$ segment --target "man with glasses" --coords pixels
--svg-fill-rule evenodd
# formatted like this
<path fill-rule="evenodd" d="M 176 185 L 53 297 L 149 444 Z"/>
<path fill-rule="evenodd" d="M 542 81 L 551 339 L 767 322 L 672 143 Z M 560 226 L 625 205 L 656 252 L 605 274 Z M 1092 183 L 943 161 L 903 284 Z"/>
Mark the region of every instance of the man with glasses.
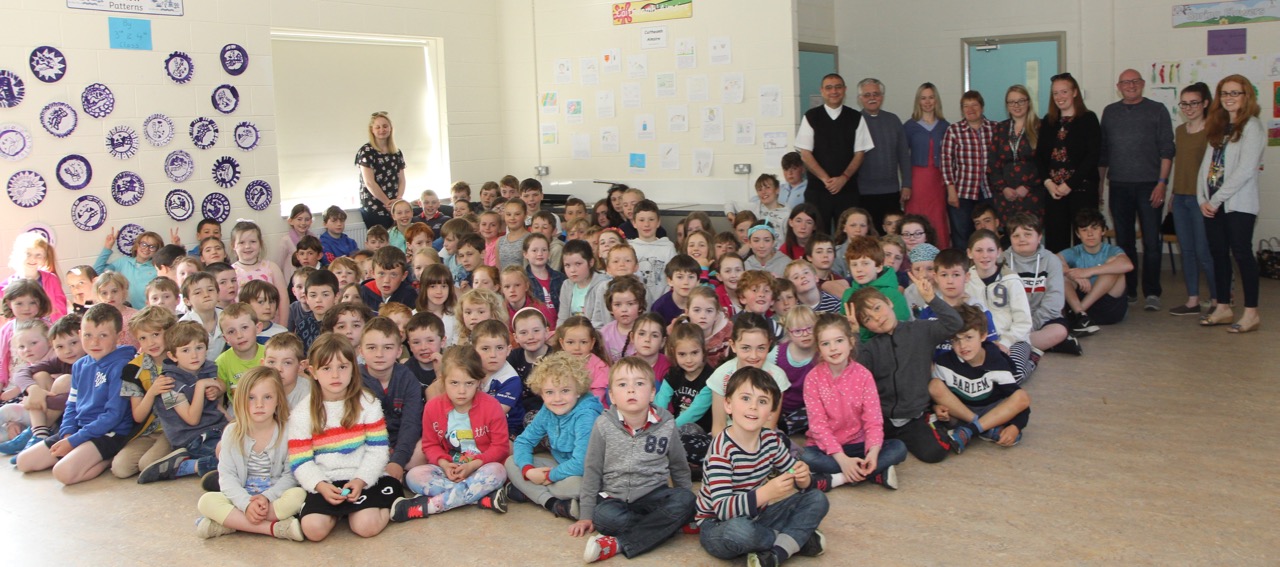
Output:
<path fill-rule="evenodd" d="M 1155 311 L 1160 310 L 1161 223 L 1167 185 L 1175 150 L 1173 131 L 1169 112 L 1162 104 L 1143 97 L 1144 81 L 1138 71 L 1128 68 L 1120 76 L 1117 85 L 1122 99 L 1105 107 L 1101 122 L 1100 177 L 1110 185 L 1109 205 L 1118 244 L 1136 267 L 1141 265 L 1141 287 L 1145 300 L 1144 310 Z M 1138 269 L 1126 273 L 1126 286 L 1131 304 L 1137 301 Z M 1144 258 L 1139 263 L 1136 245 L 1135 220 L 1139 223 L 1143 241 Z"/>
<path fill-rule="evenodd" d="M 874 226 L 881 226 L 885 213 L 904 208 L 904 202 L 910 199 L 911 175 L 910 155 L 902 123 L 898 116 L 881 108 L 885 90 L 882 82 L 874 78 L 866 78 L 858 83 L 858 99 L 862 109 L 862 121 L 870 133 L 875 148 L 866 152 L 862 166 L 857 173 L 857 182 L 862 206 L 872 214 Z"/>
<path fill-rule="evenodd" d="M 859 205 L 858 185 L 854 178 L 864 159 L 865 153 L 875 147 L 871 135 L 859 113 L 843 105 L 847 86 L 840 75 L 832 73 L 822 77 L 821 88 L 824 105 L 810 109 L 805 113 L 796 136 L 795 146 L 800 152 L 802 160 L 809 171 L 805 201 L 816 205 L 825 217 L 823 231 L 831 233 L 829 228 L 844 209 Z"/>

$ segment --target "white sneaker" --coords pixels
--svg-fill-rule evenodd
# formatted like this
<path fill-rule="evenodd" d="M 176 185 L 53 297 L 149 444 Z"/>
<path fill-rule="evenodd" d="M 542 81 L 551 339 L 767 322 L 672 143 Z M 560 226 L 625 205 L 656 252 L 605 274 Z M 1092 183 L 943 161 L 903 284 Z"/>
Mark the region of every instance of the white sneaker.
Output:
<path fill-rule="evenodd" d="M 209 539 L 237 532 L 236 530 L 225 526 L 206 517 L 201 516 L 196 523 L 196 528 L 197 536 L 203 539 Z"/>

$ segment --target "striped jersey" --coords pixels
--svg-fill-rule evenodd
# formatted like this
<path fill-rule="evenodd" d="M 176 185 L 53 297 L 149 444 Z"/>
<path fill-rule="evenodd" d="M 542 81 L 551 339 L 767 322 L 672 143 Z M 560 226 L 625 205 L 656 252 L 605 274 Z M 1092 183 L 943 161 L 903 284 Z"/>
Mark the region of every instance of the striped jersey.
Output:
<path fill-rule="evenodd" d="M 757 501 L 756 491 L 776 474 L 785 472 L 794 466 L 796 460 L 791 456 L 777 431 L 764 428 L 760 433 L 759 447 L 753 452 L 747 451 L 730 437 L 728 428 L 713 440 L 703 464 L 704 480 L 697 497 L 695 521 L 699 522 L 709 519 L 724 521 L 737 517 L 756 517 L 767 503 Z"/>

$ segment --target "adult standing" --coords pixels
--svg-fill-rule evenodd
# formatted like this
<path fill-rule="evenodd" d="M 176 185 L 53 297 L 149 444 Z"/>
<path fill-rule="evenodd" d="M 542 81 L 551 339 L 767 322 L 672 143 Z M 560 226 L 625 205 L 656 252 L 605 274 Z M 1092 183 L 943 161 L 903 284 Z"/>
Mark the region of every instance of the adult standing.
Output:
<path fill-rule="evenodd" d="M 1109 205 L 1118 244 L 1125 252 L 1135 266 L 1139 265 L 1136 246 L 1135 219 L 1141 228 L 1144 254 L 1141 264 L 1141 285 L 1147 311 L 1159 310 L 1161 292 L 1160 273 L 1162 261 L 1161 244 L 1161 217 L 1175 146 L 1170 115 L 1165 106 L 1143 96 L 1145 82 L 1137 70 L 1128 69 L 1120 74 L 1117 87 L 1123 99 L 1104 108 L 1101 125 L 1100 177 L 1110 184 Z M 1136 268 L 1126 274 L 1126 290 L 1132 302 L 1137 300 L 1139 272 Z"/>
<path fill-rule="evenodd" d="M 991 199 L 986 172 L 988 152 L 993 135 L 995 124 L 984 116 L 985 103 L 981 93 L 972 90 L 964 93 L 961 98 L 961 109 L 965 121 L 951 124 L 946 130 L 943 141 L 941 169 L 947 188 L 947 200 L 951 231 L 951 247 L 959 249 L 967 248 L 968 239 L 974 230 L 972 212 L 977 203 Z"/>
<path fill-rule="evenodd" d="M 1049 197 L 1045 209 L 1045 246 L 1050 251 L 1056 253 L 1072 246 L 1074 233 L 1072 224 L 1077 212 L 1083 209 L 1097 209 L 1100 203 L 1098 163 L 1101 139 L 1101 132 L 1098 117 L 1085 106 L 1077 81 L 1067 72 L 1051 78 L 1051 104 L 1045 118 L 1041 123 L 1036 157 Z"/>
<path fill-rule="evenodd" d="M 1171 209 L 1183 262 L 1184 279 L 1188 294 L 1187 302 L 1169 310 L 1172 315 L 1201 315 L 1199 287 L 1201 273 L 1207 276 L 1210 310 L 1216 310 L 1217 298 L 1213 259 L 1209 252 L 1204 219 L 1196 194 L 1200 168 L 1208 143 L 1205 127 L 1206 111 L 1213 98 L 1208 86 L 1201 81 L 1182 89 L 1180 96 L 1179 108 L 1185 120 L 1175 131 L 1175 144 L 1178 150 L 1174 160 Z"/>
<path fill-rule="evenodd" d="M 945 132 L 950 125 L 944 117 L 937 89 L 932 83 L 926 82 L 918 87 L 913 108 L 912 119 L 904 125 L 904 134 L 910 150 L 912 168 L 910 189 L 903 191 L 904 210 L 908 214 L 914 214 L 926 217 L 934 227 L 939 243 L 949 243 L 950 239 L 946 208 L 947 199 L 946 188 L 940 167 L 942 146 Z"/>
<path fill-rule="evenodd" d="M 1023 85 L 1013 85 L 1006 91 L 1005 104 L 1010 117 L 995 127 L 988 157 L 988 182 L 996 212 L 1002 226 L 1006 226 L 1010 217 L 1020 213 L 1030 214 L 1042 222 L 1047 198 L 1035 158 L 1035 150 L 1038 140 L 1039 121 L 1028 90 Z"/>
<path fill-rule="evenodd" d="M 393 223 L 387 206 L 405 191 L 405 162 L 402 152 L 398 150 L 394 141 L 392 124 L 386 111 L 372 113 L 368 128 L 369 141 L 360 148 L 354 161 L 360 172 L 360 193 L 362 218 L 367 229 L 377 225 L 390 228 Z"/>
<path fill-rule="evenodd" d="M 857 173 L 857 185 L 860 196 L 860 204 L 872 214 L 874 226 L 882 226 L 884 216 L 888 211 L 901 210 L 904 196 L 909 197 L 912 184 L 910 154 L 900 117 L 881 108 L 885 91 L 883 83 L 875 78 L 865 78 L 858 83 L 858 97 L 862 110 L 862 119 L 870 133 L 874 148 L 866 152 L 863 163 Z"/>
<path fill-rule="evenodd" d="M 1266 138 L 1259 114 L 1255 88 L 1247 78 L 1237 74 L 1229 76 L 1220 81 L 1208 114 L 1206 130 L 1210 150 L 1204 157 L 1199 171 L 1197 195 L 1205 221 L 1210 252 L 1213 257 L 1219 305 L 1201 321 L 1206 327 L 1232 321 L 1231 296 L 1232 271 L 1229 259 L 1233 256 L 1239 269 L 1244 296 L 1244 315 L 1229 328 L 1230 333 L 1245 333 L 1257 330 L 1261 324 L 1258 312 L 1259 284 L 1259 270 L 1252 248 L 1253 232 L 1260 208 L 1258 179 Z"/>
<path fill-rule="evenodd" d="M 863 162 L 866 152 L 876 147 L 859 113 L 843 105 L 846 92 L 845 82 L 840 75 L 832 73 L 822 77 L 821 88 L 824 105 L 806 111 L 799 127 L 795 144 L 809 173 L 805 201 L 813 204 L 830 219 L 837 219 L 846 208 L 858 206 L 859 198 L 857 183 L 854 177 Z"/>

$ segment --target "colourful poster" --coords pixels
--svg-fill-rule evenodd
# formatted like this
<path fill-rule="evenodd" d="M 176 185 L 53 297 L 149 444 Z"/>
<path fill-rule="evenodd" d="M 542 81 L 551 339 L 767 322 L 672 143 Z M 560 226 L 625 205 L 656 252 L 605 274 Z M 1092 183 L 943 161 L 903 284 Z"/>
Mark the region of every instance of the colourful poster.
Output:
<path fill-rule="evenodd" d="M 1273 118 L 1280 118 L 1280 82 L 1273 82 Z"/>
<path fill-rule="evenodd" d="M 612 17 L 614 25 L 620 25 L 686 18 L 691 18 L 693 11 L 693 0 L 667 0 L 656 2 L 622 2 L 613 4 Z"/>
<path fill-rule="evenodd" d="M 1280 4 L 1272 0 L 1235 0 L 1233 1 L 1178 5 L 1172 6 L 1172 28 L 1183 28 L 1226 25 L 1236 25 L 1276 21 L 1280 21 Z"/>

